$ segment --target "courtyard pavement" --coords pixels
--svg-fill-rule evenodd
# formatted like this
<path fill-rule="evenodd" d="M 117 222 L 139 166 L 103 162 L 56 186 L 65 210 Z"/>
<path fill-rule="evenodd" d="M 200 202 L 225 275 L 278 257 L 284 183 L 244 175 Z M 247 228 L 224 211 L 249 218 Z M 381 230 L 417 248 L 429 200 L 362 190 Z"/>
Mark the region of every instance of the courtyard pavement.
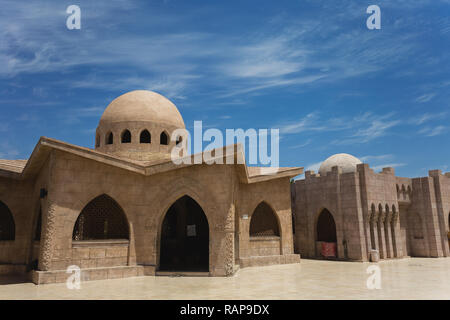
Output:
<path fill-rule="evenodd" d="M 385 261 L 378 263 L 381 271 L 381 289 L 368 289 L 366 283 L 371 274 L 366 272 L 371 263 L 323 261 L 303 259 L 300 264 L 248 268 L 239 270 L 235 276 L 226 278 L 200 277 L 179 277 L 153 276 L 111 280 L 82 282 L 79 290 L 66 288 L 66 284 L 54 284 L 37 286 L 31 283 L 0 284 L 0 299 L 395 299 L 450 299 L 450 258 L 409 258 L 395 261 Z"/>

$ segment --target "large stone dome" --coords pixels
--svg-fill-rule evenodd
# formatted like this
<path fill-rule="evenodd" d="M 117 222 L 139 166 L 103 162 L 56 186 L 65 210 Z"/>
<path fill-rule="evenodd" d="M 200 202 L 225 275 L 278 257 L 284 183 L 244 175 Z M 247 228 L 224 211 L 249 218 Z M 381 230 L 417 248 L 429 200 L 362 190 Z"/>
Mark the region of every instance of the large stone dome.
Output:
<path fill-rule="evenodd" d="M 336 154 L 326 159 L 321 165 L 319 169 L 320 175 L 326 175 L 326 173 L 332 171 L 332 167 L 337 166 L 341 168 L 343 173 L 356 172 L 356 165 L 363 163 L 359 159 L 349 154 L 343 153 L 339 153 L 341 154 Z"/>
<path fill-rule="evenodd" d="M 178 129 L 185 129 L 185 125 L 182 117 L 176 106 L 165 97 L 155 92 L 143 90 L 136 90 L 124 94 L 113 100 L 107 107 L 103 113 L 96 131 L 95 145 L 95 149 L 102 152 L 113 154 L 118 156 L 132 159 L 145 161 L 170 154 L 171 150 L 176 144 L 177 135 L 173 135 L 174 131 Z"/>
<path fill-rule="evenodd" d="M 143 121 L 153 122 L 163 125 L 173 126 L 179 128 L 183 128 L 185 127 L 183 119 L 176 106 L 169 100 L 163 96 L 155 92 L 144 90 L 136 90 L 124 94 L 118 97 L 111 102 L 105 110 L 100 120 L 100 124 L 107 122 L 111 123 L 120 122 Z"/>

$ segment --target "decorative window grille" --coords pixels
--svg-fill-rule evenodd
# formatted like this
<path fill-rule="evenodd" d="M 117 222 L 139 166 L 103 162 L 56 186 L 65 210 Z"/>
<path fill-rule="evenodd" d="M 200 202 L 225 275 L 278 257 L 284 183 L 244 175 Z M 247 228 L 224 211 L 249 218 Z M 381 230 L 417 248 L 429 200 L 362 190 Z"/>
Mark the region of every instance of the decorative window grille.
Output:
<path fill-rule="evenodd" d="M 106 195 L 101 195 L 87 204 L 80 214 L 76 222 L 73 233 L 73 240 L 90 240 L 113 239 L 129 239 L 129 229 L 126 217 L 121 207 L 110 197 Z"/>

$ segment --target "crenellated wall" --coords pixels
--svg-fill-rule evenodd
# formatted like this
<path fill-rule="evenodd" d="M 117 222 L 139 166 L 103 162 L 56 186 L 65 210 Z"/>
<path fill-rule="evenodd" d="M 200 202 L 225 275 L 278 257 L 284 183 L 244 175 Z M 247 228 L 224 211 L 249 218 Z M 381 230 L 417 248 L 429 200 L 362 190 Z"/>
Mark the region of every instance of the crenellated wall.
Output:
<path fill-rule="evenodd" d="M 384 168 L 381 173 L 376 173 L 366 164 L 358 164 L 356 172 L 342 173 L 338 167 L 334 167 L 332 171 L 323 176 L 310 171 L 305 172 L 305 179 L 296 181 L 292 188 L 292 200 L 296 223 L 295 241 L 298 252 L 305 256 L 315 258 L 321 257 L 317 237 L 317 218 L 324 208 L 332 214 L 336 225 L 337 243 L 337 259 L 369 261 L 371 250 L 377 250 L 381 259 L 401 258 L 407 256 L 415 256 L 432 257 L 449 256 L 447 235 L 450 209 L 450 174 L 443 175 L 440 171 L 430 171 L 430 177 L 412 179 L 397 177 L 393 168 Z"/>

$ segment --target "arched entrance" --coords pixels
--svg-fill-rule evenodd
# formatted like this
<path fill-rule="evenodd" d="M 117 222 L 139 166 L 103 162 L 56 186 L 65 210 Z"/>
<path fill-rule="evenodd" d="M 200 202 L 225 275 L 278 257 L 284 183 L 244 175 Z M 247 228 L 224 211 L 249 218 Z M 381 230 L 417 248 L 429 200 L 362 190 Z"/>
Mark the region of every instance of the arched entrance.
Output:
<path fill-rule="evenodd" d="M 15 224 L 13 216 L 10 210 L 7 205 L 0 201 L 0 241 L 6 241 L 15 240 Z"/>
<path fill-rule="evenodd" d="M 189 196 L 184 196 L 179 199 L 170 207 L 165 216 L 162 224 L 160 250 L 160 256 L 159 271 L 178 271 L 209 272 L 209 227 L 207 217 L 198 203 Z"/>
<path fill-rule="evenodd" d="M 321 256 L 327 258 L 332 258 L 337 257 L 337 241 L 336 226 L 335 221 L 331 213 L 327 209 L 323 209 L 320 214 L 318 218 L 317 225 L 317 243 L 319 246 L 319 251 Z"/>

